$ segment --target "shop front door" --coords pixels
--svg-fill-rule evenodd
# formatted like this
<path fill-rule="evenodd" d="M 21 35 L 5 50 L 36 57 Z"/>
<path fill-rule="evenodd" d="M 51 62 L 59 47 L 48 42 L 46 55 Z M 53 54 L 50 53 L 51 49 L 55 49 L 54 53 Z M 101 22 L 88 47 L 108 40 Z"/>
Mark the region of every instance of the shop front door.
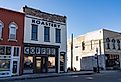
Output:
<path fill-rule="evenodd" d="M 40 57 L 35 57 L 35 71 L 36 73 L 40 73 L 42 69 L 42 58 Z"/>

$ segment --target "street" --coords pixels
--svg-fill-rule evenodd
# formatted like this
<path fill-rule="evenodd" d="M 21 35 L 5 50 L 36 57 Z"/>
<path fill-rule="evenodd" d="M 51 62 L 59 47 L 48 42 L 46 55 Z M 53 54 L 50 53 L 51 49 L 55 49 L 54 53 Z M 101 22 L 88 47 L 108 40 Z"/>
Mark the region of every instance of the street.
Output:
<path fill-rule="evenodd" d="M 46 78 L 34 79 L 21 80 L 9 81 L 7 82 L 110 82 L 108 81 L 113 82 L 121 82 L 121 72 L 106 72 L 97 74 L 89 75 L 79 75 L 67 76 L 53 77 Z M 8 81 L 3 81 L 6 82 Z"/>

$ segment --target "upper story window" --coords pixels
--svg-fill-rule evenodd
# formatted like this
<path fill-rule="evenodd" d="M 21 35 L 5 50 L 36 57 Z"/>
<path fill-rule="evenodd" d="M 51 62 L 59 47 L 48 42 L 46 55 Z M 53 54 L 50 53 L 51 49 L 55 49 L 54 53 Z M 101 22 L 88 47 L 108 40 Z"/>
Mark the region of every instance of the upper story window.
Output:
<path fill-rule="evenodd" d="M 82 45 L 82 50 L 85 50 L 85 42 L 83 40 Z"/>
<path fill-rule="evenodd" d="M 31 40 L 38 40 L 38 25 L 36 25 L 32 24 L 32 29 L 31 33 L 32 31 L 31 36 Z"/>
<path fill-rule="evenodd" d="M 120 50 L 120 40 L 118 38 L 117 42 L 118 50 Z"/>
<path fill-rule="evenodd" d="M 4 27 L 3 23 L 4 22 L 0 21 L 0 40 L 2 37 L 3 27 Z"/>
<path fill-rule="evenodd" d="M 114 50 L 115 48 L 115 39 L 112 39 L 112 46 Z"/>
<path fill-rule="evenodd" d="M 44 27 L 44 40 L 45 42 L 49 42 L 50 40 L 50 27 Z"/>
<path fill-rule="evenodd" d="M 16 40 L 16 36 L 17 24 L 13 22 L 9 25 L 9 39 L 12 40 Z"/>
<path fill-rule="evenodd" d="M 61 29 L 57 29 L 56 27 L 56 38 L 55 36 L 56 40 L 56 43 L 61 43 Z"/>
<path fill-rule="evenodd" d="M 110 39 L 108 38 L 106 38 L 107 49 L 110 49 Z"/>

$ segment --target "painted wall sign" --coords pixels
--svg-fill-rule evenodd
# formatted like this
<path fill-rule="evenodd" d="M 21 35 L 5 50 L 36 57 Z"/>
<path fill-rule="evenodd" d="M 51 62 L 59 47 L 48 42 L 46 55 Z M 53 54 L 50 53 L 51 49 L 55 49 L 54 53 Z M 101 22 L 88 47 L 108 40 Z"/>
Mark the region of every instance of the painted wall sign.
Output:
<path fill-rule="evenodd" d="M 56 48 L 46 48 L 34 47 L 24 47 L 24 54 L 37 54 L 37 55 L 41 54 L 54 55 L 56 54 L 55 49 Z"/>
<path fill-rule="evenodd" d="M 55 27 L 59 28 L 60 26 L 60 24 L 49 22 L 41 20 L 36 19 L 32 19 L 32 24 L 42 25 L 47 26 L 51 27 L 49 26 L 54 27 Z"/>

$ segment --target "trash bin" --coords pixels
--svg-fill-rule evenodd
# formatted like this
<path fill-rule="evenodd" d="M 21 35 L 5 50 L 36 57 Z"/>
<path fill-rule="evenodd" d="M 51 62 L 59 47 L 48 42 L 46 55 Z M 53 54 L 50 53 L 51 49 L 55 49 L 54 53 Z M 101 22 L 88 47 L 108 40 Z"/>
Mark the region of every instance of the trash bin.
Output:
<path fill-rule="evenodd" d="M 97 68 L 95 67 L 93 67 L 93 72 L 97 72 Z"/>

